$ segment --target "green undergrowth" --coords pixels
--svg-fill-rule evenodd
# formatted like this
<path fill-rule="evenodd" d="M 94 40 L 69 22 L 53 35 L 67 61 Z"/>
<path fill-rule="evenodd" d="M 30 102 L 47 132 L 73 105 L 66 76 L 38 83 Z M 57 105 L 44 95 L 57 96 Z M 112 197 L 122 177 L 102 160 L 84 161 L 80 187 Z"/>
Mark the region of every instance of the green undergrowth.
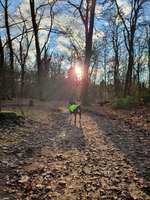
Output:
<path fill-rule="evenodd" d="M 24 118 L 22 115 L 17 112 L 13 111 L 1 111 L 0 114 L 0 121 L 9 121 L 7 120 L 15 122 L 16 121 Z"/>
<path fill-rule="evenodd" d="M 116 109 L 128 109 L 136 107 L 138 104 L 138 100 L 137 99 L 133 97 L 127 96 L 128 97 L 120 98 L 116 99 L 112 104 L 112 107 Z"/>
<path fill-rule="evenodd" d="M 116 109 L 130 109 L 135 108 L 139 106 L 149 106 L 150 104 L 150 94 L 148 93 L 145 94 L 140 96 L 129 96 L 115 99 L 112 103 L 112 107 Z"/>
<path fill-rule="evenodd" d="M 143 103 L 147 105 L 147 104 L 150 105 L 150 93 L 148 93 L 142 96 Z"/>

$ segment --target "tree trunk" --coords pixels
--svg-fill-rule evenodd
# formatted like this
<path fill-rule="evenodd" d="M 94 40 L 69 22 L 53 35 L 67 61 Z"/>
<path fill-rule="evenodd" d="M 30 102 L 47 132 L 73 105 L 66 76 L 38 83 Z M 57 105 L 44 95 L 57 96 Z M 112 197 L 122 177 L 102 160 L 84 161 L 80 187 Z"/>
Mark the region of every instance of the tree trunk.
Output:
<path fill-rule="evenodd" d="M 21 81 L 20 92 L 21 98 L 24 98 L 24 83 L 25 79 L 24 81 L 25 71 L 25 59 L 26 59 L 24 54 L 23 53 L 22 40 L 20 42 L 20 59 L 21 73 Z"/>
<path fill-rule="evenodd" d="M 148 38 L 148 70 L 149 70 L 149 93 L 150 93 L 150 35 L 149 35 L 149 38 Z M 150 27 L 149 28 L 150 29 Z M 149 31 L 150 32 L 150 30 Z M 150 34 L 150 33 L 149 33 Z"/>
<path fill-rule="evenodd" d="M 88 72 L 89 74 L 90 61 L 91 57 L 92 43 L 91 39 L 87 39 L 89 38 L 89 36 L 87 33 L 86 42 L 86 47 L 85 54 L 84 69 L 84 75 L 82 83 L 82 103 L 87 104 L 88 102 L 88 94 L 89 80 L 89 76 Z"/>
<path fill-rule="evenodd" d="M 10 82 L 11 88 L 11 96 L 12 98 L 15 97 L 15 84 L 14 69 L 14 55 L 13 50 L 11 37 L 10 32 L 8 17 L 8 0 L 5 0 L 4 15 L 5 13 L 5 22 L 7 37 L 8 41 L 8 45 L 10 53 L 9 56 L 10 56 L 9 60 L 10 58 L 10 62 L 11 78 Z"/>
<path fill-rule="evenodd" d="M 114 84 L 115 96 L 118 96 L 120 91 L 118 90 L 120 90 L 119 85 L 120 85 L 119 76 L 119 63 L 118 52 L 116 52 L 115 60 L 114 73 Z"/>
<path fill-rule="evenodd" d="M 0 38 L 0 112 L 1 110 L 1 106 L 2 106 L 1 102 L 3 94 L 3 88 L 4 74 L 4 50 L 2 45 L 1 36 Z"/>
<path fill-rule="evenodd" d="M 37 71 L 38 81 L 37 79 L 38 83 L 38 93 L 39 99 L 42 99 L 42 90 L 41 75 L 42 77 L 41 68 L 41 54 L 39 41 L 38 30 L 38 26 L 36 20 L 35 5 L 35 4 L 34 0 L 30 0 L 30 6 L 31 14 L 33 29 L 34 34 L 35 38 L 36 55 L 37 61 L 36 59 L 37 63 L 37 67 L 38 73 Z"/>
<path fill-rule="evenodd" d="M 116 24 L 115 25 L 114 29 L 112 32 L 113 35 L 112 36 L 113 49 L 114 53 L 115 57 L 114 55 L 115 58 L 114 63 L 114 67 L 113 65 L 114 69 L 114 90 L 115 96 L 118 96 L 119 94 L 120 89 L 119 86 L 120 82 L 119 77 L 119 55 L 118 50 L 119 52 L 118 37 L 118 28 Z"/>
<path fill-rule="evenodd" d="M 25 79 L 24 81 L 25 71 L 25 65 L 23 64 L 21 64 L 21 89 L 20 87 L 21 98 L 24 98 L 24 83 Z"/>
<path fill-rule="evenodd" d="M 141 89 L 140 80 L 140 68 L 141 66 L 139 62 L 137 65 L 137 84 L 139 94 L 140 92 L 140 87 Z"/>
<path fill-rule="evenodd" d="M 127 71 L 125 83 L 124 96 L 131 95 L 131 91 L 132 81 L 132 75 L 133 63 L 133 59 L 131 55 L 131 58 L 129 58 L 128 68 Z"/>
<path fill-rule="evenodd" d="M 88 102 L 88 95 L 89 79 L 89 73 L 90 61 L 92 53 L 92 46 L 93 34 L 94 22 L 95 12 L 96 0 L 92 0 L 91 5 L 90 11 L 90 15 L 89 20 L 86 21 L 85 24 L 85 34 L 86 38 L 85 45 L 85 53 L 84 70 L 84 75 L 82 83 L 82 90 L 81 99 L 83 104 L 87 104 Z M 87 9 L 89 9 L 88 7 Z M 89 15 L 88 13 L 87 15 Z M 88 17 L 86 18 L 88 19 Z"/>
<path fill-rule="evenodd" d="M 126 76 L 125 85 L 124 92 L 124 96 L 131 95 L 132 79 L 132 75 L 134 63 L 134 48 L 133 41 L 134 35 L 129 43 L 129 47 L 128 56 L 129 54 L 128 63 L 127 72 Z"/>

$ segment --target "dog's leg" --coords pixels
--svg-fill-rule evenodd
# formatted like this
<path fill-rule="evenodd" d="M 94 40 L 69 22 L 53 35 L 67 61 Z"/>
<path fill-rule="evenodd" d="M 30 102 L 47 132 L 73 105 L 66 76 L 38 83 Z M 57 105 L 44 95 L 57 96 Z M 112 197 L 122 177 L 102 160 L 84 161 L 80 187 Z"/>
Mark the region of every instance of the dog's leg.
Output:
<path fill-rule="evenodd" d="M 71 113 L 70 116 L 70 124 L 72 124 L 73 117 L 73 113 Z"/>
<path fill-rule="evenodd" d="M 74 122 L 76 126 L 76 113 L 74 113 L 74 115 L 75 121 Z"/>
<path fill-rule="evenodd" d="M 80 129 L 82 127 L 81 124 L 81 112 L 79 112 L 79 119 Z"/>
<path fill-rule="evenodd" d="M 71 114 L 70 112 L 69 118 L 69 122 L 71 125 Z"/>

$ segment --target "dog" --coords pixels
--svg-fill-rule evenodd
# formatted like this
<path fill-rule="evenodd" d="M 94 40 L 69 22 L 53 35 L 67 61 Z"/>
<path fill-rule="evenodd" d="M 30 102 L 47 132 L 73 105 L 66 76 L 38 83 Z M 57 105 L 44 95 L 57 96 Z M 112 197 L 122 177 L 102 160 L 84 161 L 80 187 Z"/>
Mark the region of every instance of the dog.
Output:
<path fill-rule="evenodd" d="M 69 102 L 68 107 L 69 113 L 70 111 L 71 116 L 74 115 L 74 122 L 75 126 L 76 124 L 77 115 L 79 115 L 79 122 L 81 127 L 81 114 L 82 116 L 81 111 L 81 105 L 74 102 Z"/>

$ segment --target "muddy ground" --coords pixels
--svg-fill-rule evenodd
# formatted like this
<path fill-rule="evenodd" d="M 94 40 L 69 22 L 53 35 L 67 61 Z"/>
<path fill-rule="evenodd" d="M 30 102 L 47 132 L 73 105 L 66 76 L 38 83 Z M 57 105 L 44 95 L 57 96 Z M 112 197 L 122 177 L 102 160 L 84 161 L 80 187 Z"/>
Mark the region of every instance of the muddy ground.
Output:
<path fill-rule="evenodd" d="M 68 112 L 64 109 L 53 110 L 49 108 L 45 109 L 36 106 L 31 109 L 25 121 L 21 125 L 11 124 L 0 125 L 0 200 L 116 200 L 150 200 L 150 135 L 141 129 L 137 129 L 124 121 L 103 111 L 95 112 L 84 112 L 82 116 L 82 126 L 71 124 Z"/>

